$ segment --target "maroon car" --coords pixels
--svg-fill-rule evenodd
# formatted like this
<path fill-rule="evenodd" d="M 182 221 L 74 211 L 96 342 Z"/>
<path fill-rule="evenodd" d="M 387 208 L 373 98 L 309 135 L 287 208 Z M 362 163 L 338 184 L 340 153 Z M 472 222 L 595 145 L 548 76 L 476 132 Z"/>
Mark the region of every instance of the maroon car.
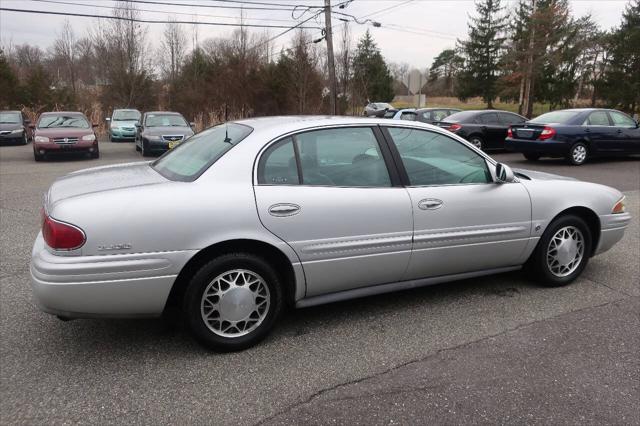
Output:
<path fill-rule="evenodd" d="M 82 152 L 87 153 L 93 158 L 99 158 L 99 152 L 98 141 L 94 129 L 97 125 L 91 124 L 84 114 L 77 112 L 48 112 L 42 114 L 34 127 L 33 138 L 33 143 L 34 157 L 36 161 L 41 161 L 47 154 L 60 153 Z"/>

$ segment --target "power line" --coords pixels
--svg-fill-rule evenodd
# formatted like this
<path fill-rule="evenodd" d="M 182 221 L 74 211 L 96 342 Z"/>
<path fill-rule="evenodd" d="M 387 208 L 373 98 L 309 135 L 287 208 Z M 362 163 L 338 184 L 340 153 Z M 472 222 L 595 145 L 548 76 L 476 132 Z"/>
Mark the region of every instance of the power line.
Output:
<path fill-rule="evenodd" d="M 377 11 L 371 13 L 367 15 L 362 16 L 361 19 L 369 17 L 380 14 L 380 13 L 385 12 L 412 2 L 416 0 L 405 0 L 401 2 L 403 3 L 396 4 Z"/>
<path fill-rule="evenodd" d="M 86 7 L 99 8 L 113 10 L 130 10 L 122 7 L 99 5 L 83 3 L 77 3 L 65 1 L 53 0 L 29 0 L 35 2 L 48 3 L 53 4 L 68 5 Z M 157 13 L 190 16 L 194 16 L 194 13 L 183 12 L 167 11 L 136 8 L 135 10 L 143 12 Z M 242 19 L 260 21 L 291 22 L 291 19 L 258 18 L 249 18 L 247 17 Z M 223 18 L 234 19 L 238 19 L 239 16 L 222 15 L 200 14 L 199 12 L 198 16 L 201 17 Z"/>
<path fill-rule="evenodd" d="M 68 12 L 60 12 L 37 10 L 31 10 L 19 9 L 0 7 L 0 11 L 23 13 L 51 15 L 97 18 L 120 20 L 132 22 L 155 24 L 169 24 L 167 23 L 195 25 L 222 26 L 256 28 L 288 28 L 283 34 L 294 28 L 309 29 L 320 29 L 320 27 L 304 27 L 300 26 L 302 23 L 294 27 L 272 25 L 250 24 L 244 24 L 238 23 L 236 24 L 228 23 L 193 21 L 150 20 L 127 17 L 122 17 L 110 15 L 104 15 L 84 14 Z"/>
<path fill-rule="evenodd" d="M 210 0 L 212 1 L 226 3 L 244 4 L 255 5 L 277 6 L 290 8 L 292 5 L 288 4 L 276 3 L 271 3 L 258 1 L 232 0 Z M 302 5 L 298 4 L 293 6 L 311 8 L 323 8 L 323 6 L 307 5 Z"/>
<path fill-rule="evenodd" d="M 280 11 L 292 11 L 295 5 L 285 7 L 285 8 L 268 7 L 248 6 L 235 6 L 208 4 L 179 3 L 165 2 L 150 0 L 126 0 L 131 3 L 146 4 L 162 5 L 167 6 L 190 7 L 208 8 L 227 9 L 250 10 Z"/>

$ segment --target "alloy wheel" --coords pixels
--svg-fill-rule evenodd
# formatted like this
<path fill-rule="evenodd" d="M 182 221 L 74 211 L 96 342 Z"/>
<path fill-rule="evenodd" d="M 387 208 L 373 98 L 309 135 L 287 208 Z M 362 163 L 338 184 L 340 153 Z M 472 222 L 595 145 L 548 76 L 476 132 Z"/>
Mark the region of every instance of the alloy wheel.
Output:
<path fill-rule="evenodd" d="M 573 149 L 571 153 L 574 163 L 579 164 L 583 163 L 586 159 L 587 154 L 587 150 L 585 146 L 583 145 L 576 145 Z"/>
<path fill-rule="evenodd" d="M 255 330 L 265 319 L 269 311 L 271 300 L 269 288 L 261 276 L 252 271 L 244 269 L 233 269 L 219 275 L 205 288 L 201 300 L 201 317 L 208 328 L 218 336 L 233 338 L 243 336 Z"/>
<path fill-rule="evenodd" d="M 551 273 L 557 277 L 565 277 L 573 273 L 579 267 L 584 255 L 585 240 L 581 231 L 576 226 L 567 226 L 558 230 L 550 240 L 547 250 L 547 265 Z"/>

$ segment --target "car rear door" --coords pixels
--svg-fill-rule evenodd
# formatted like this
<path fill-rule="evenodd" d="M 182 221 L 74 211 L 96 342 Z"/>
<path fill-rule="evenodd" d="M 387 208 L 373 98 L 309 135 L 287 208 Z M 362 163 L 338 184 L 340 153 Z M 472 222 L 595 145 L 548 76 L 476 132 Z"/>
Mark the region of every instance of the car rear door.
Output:
<path fill-rule="evenodd" d="M 479 115 L 478 120 L 484 136 L 484 148 L 487 149 L 504 148 L 504 139 L 506 138 L 507 126 L 500 121 L 496 112 L 487 112 Z"/>
<path fill-rule="evenodd" d="M 617 138 L 617 129 L 613 127 L 606 111 L 602 110 L 590 112 L 583 124 L 585 133 L 590 141 L 590 149 L 600 153 L 612 153 L 620 150 Z"/>
<path fill-rule="evenodd" d="M 380 142 L 380 130 L 376 127 L 359 127 L 328 128 L 306 131 L 283 139 L 271 145 L 261 155 L 256 169 L 255 194 L 259 217 L 266 228 L 291 246 L 297 254 L 303 267 L 307 284 L 306 296 L 313 296 L 361 287 L 398 281 L 406 269 L 410 258 L 413 232 L 413 220 L 409 195 L 399 182 L 388 147 Z"/>
<path fill-rule="evenodd" d="M 637 123 L 630 117 L 622 113 L 615 111 L 608 111 L 611 120 L 615 129 L 616 147 L 620 149 L 621 152 L 628 153 L 640 153 L 640 129 Z"/>
<path fill-rule="evenodd" d="M 411 260 L 403 280 L 496 269 L 521 265 L 525 260 L 531 233 L 531 204 L 528 192 L 521 183 L 494 184 L 491 172 L 485 158 L 470 148 L 450 137 L 434 131 L 388 126 L 384 133 L 390 141 L 397 162 L 404 166 L 400 173 L 406 184 L 411 200 L 414 216 L 414 241 Z"/>

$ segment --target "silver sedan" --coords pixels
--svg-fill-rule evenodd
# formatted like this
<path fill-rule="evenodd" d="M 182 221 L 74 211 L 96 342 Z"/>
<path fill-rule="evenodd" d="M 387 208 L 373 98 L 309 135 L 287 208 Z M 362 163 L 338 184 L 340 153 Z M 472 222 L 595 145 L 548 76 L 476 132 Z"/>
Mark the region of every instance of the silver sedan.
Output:
<path fill-rule="evenodd" d="M 566 286 L 582 273 L 590 257 L 608 250 L 621 239 L 630 219 L 621 193 L 613 188 L 538 172 L 510 170 L 450 132 L 423 123 L 362 118 L 278 117 L 229 122 L 203 131 L 155 161 L 106 166 L 79 171 L 57 179 L 45 195 L 42 228 L 33 247 L 31 270 L 33 294 L 41 309 L 62 318 L 158 316 L 169 306 L 179 306 L 196 338 L 206 346 L 220 351 L 241 350 L 264 338 L 286 306 L 303 307 L 524 268 L 544 286 Z"/>

